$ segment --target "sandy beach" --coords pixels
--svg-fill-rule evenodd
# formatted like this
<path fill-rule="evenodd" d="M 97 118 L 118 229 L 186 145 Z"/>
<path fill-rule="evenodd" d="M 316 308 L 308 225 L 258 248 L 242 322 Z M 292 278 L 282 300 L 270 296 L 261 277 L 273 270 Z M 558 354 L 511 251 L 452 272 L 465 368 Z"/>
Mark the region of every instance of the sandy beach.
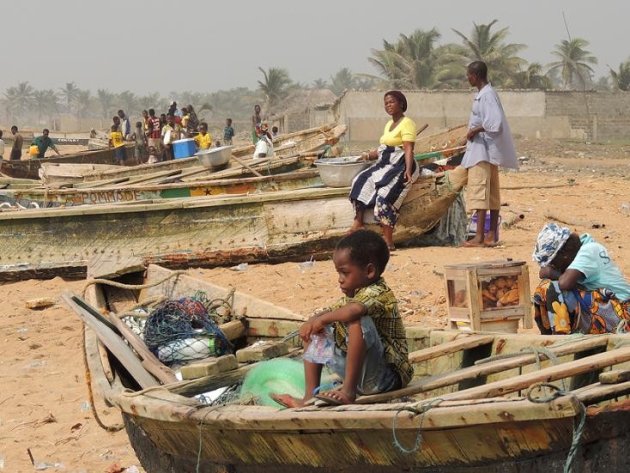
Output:
<path fill-rule="evenodd" d="M 82 349 L 82 325 L 78 318 L 60 303 L 43 311 L 25 308 L 25 301 L 39 297 L 58 298 L 63 291 L 81 292 L 84 281 L 66 281 L 56 278 L 48 281 L 32 280 L 2 285 L 3 316 L 0 357 L 0 471 L 25 472 L 35 470 L 28 452 L 32 454 L 35 464 L 50 471 L 83 472 L 115 472 L 134 466 L 143 471 L 123 431 L 111 433 L 99 428 L 90 411 Z M 537 282 L 538 267 L 530 261 L 536 234 L 550 215 L 565 220 L 578 233 L 587 232 L 606 246 L 624 273 L 630 276 L 630 245 L 626 234 L 630 218 L 630 146 L 519 140 L 516 148 L 525 159 L 521 171 L 502 174 L 503 219 L 508 220 L 517 213 L 525 217 L 508 228 L 501 228 L 501 244 L 496 248 L 457 248 L 443 247 L 401 248 L 394 253 L 384 276 L 398 297 L 405 323 L 444 328 L 447 323 L 443 270 L 445 264 L 478 262 L 510 258 L 529 262 L 531 285 Z M 340 295 L 332 261 L 317 261 L 309 270 L 302 269 L 296 262 L 274 265 L 250 264 L 245 271 L 235 271 L 228 268 L 190 269 L 192 275 L 250 293 L 308 316 L 315 309 L 327 306 Z M 121 421 L 116 411 L 97 405 L 101 419 L 113 427 Z"/>

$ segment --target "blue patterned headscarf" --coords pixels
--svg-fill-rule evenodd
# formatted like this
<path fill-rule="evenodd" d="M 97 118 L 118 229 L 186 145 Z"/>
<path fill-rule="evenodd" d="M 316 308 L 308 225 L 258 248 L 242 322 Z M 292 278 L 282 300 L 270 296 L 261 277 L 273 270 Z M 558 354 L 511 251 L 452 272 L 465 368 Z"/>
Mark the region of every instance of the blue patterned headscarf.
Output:
<path fill-rule="evenodd" d="M 568 239 L 571 233 L 570 229 L 552 222 L 545 225 L 538 235 L 536 245 L 532 257 L 541 267 L 547 266 L 555 257 L 564 244 Z"/>

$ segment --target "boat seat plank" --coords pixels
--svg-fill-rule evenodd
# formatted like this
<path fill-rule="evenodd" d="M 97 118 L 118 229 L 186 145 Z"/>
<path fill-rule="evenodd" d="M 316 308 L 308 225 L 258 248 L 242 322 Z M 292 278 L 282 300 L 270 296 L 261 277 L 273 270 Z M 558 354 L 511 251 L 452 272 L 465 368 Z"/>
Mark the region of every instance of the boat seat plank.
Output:
<path fill-rule="evenodd" d="M 367 396 L 358 397 L 356 403 L 363 404 L 381 402 L 425 392 L 459 383 L 463 381 L 489 375 L 536 362 L 537 356 L 533 354 L 524 354 L 516 356 L 487 362 L 440 375 L 427 377 L 411 383 L 407 387 L 394 391 Z M 565 343 L 556 347 L 548 346 L 547 350 L 559 357 L 604 347 L 608 344 L 608 337 L 590 337 L 569 343 Z"/>
<path fill-rule="evenodd" d="M 595 383 L 595 384 L 583 387 L 578 390 L 573 391 L 577 398 L 586 405 L 593 404 L 612 399 L 630 394 L 630 381 L 620 382 L 621 383 L 611 384 Z"/>
<path fill-rule="evenodd" d="M 464 350 L 475 348 L 482 345 L 493 343 L 495 336 L 493 335 L 471 335 L 464 338 L 460 338 L 449 342 L 426 348 L 409 353 L 409 361 L 412 363 L 418 363 L 446 355 Z"/>
<path fill-rule="evenodd" d="M 593 371 L 628 361 L 630 361 L 630 347 L 623 347 L 582 358 L 571 362 L 549 367 L 533 372 L 494 382 L 441 396 L 444 399 L 474 399 L 501 396 L 525 389 L 536 383 L 543 382 L 550 382 Z"/>
<path fill-rule="evenodd" d="M 121 363 L 135 380 L 143 389 L 146 388 L 159 385 L 158 381 L 153 376 L 144 366 L 132 350 L 115 331 L 115 327 L 109 322 L 105 321 L 98 312 L 95 314 L 80 305 L 75 299 L 79 299 L 71 293 L 63 293 L 62 298 L 71 309 L 74 310 L 87 326 L 94 331 L 99 339 Z"/>
<path fill-rule="evenodd" d="M 603 384 L 615 384 L 630 381 L 630 370 L 614 370 L 606 372 L 600 373 L 599 378 L 599 382 Z"/>

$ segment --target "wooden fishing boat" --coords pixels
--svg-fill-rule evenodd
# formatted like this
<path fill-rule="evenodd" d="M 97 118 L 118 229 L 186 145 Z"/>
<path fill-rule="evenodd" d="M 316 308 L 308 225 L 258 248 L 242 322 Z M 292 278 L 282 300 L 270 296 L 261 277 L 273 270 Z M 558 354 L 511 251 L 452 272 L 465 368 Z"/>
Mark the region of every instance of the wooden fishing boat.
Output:
<path fill-rule="evenodd" d="M 94 164 L 108 164 L 113 165 L 117 164 L 114 156 L 113 147 L 101 150 L 87 151 L 42 159 L 34 158 L 18 160 L 3 160 L 0 164 L 0 171 L 5 175 L 16 178 L 35 179 L 39 179 L 39 170 L 43 162 L 56 163 L 71 163 Z M 133 147 L 128 146 L 128 153 L 133 152 Z"/>
<path fill-rule="evenodd" d="M 63 166 L 47 167 L 45 176 L 45 183 L 51 185 L 66 185 L 82 181 L 87 182 L 114 180 L 125 178 L 145 177 L 155 173 L 196 168 L 201 170 L 197 157 L 190 157 L 152 164 L 144 164 L 136 166 L 120 167 L 113 169 L 102 169 L 82 172 L 74 167 L 70 166 L 71 170 L 65 170 Z M 274 154 L 277 159 L 295 157 L 317 151 L 326 144 L 327 140 L 339 140 L 346 130 L 346 125 L 330 124 L 279 136 L 274 139 Z M 254 150 L 254 145 L 246 145 L 233 148 L 232 155 L 236 158 L 240 158 L 252 165 L 252 158 Z M 65 179 L 68 174 L 72 174 L 71 178 Z M 238 167 L 235 163 L 233 167 Z"/>
<path fill-rule="evenodd" d="M 276 173 L 276 171 L 295 168 L 289 160 L 280 168 L 274 166 L 271 174 L 251 177 L 216 177 L 212 174 L 205 179 L 190 181 L 179 179 L 177 175 L 162 179 L 168 183 L 159 184 L 143 183 L 129 184 L 121 183 L 115 186 L 51 189 L 43 187 L 0 190 L 0 202 L 27 207 L 35 206 L 40 208 L 59 207 L 93 204 L 105 204 L 191 197 L 210 196 L 228 194 L 248 194 L 282 190 L 286 191 L 310 187 L 323 186 L 318 170 L 305 168 L 284 172 Z M 265 172 L 270 170 L 260 165 L 259 170 Z M 294 159 L 292 163 L 299 166 L 299 160 Z"/>
<path fill-rule="evenodd" d="M 348 199 L 349 188 L 327 188 L 323 187 L 255 194 L 144 201 L 126 203 L 0 212 L 0 280 L 24 277 L 47 277 L 51 275 L 84 276 L 88 260 L 94 256 L 121 258 L 131 255 L 140 256 L 148 261 L 173 266 L 230 264 L 243 261 L 273 261 L 286 260 L 307 254 L 328 254 L 339 237 L 345 234 L 353 221 L 354 211 Z M 431 230 L 447 211 L 468 178 L 466 171 L 459 168 L 444 175 L 423 177 L 414 183 L 402 207 L 394 238 L 399 244 Z"/>
<path fill-rule="evenodd" d="M 259 400 L 237 396 L 213 398 L 216 389 L 230 387 L 235 394 L 245 375 L 259 363 L 235 363 L 233 358 L 209 359 L 188 372 L 187 381 L 177 381 L 173 371 L 160 363 L 127 325 L 137 307 L 146 307 L 159 296 L 174 300 L 203 291 L 201 300 L 231 302 L 228 312 L 233 319 L 223 319 L 221 327 L 237 349 L 264 351 L 247 346 L 255 341 L 298 359 L 302 353 L 296 339 L 290 337 L 303 321 L 303 317 L 248 295 L 151 265 L 145 273 L 129 273 L 117 279 L 117 287 L 98 283 L 87 287 L 87 301 L 67 293 L 63 298 L 87 325 L 84 350 L 92 384 L 106 404 L 120 411 L 131 443 L 146 472 L 279 472 L 312 473 L 334 471 L 350 473 L 445 472 L 524 473 L 567 471 L 621 473 L 630 470 L 630 458 L 625 453 L 630 436 L 630 339 L 628 335 L 608 335 L 573 337 L 433 330 L 414 326 L 406 328 L 410 350 L 409 359 L 415 368 L 415 377 L 407 387 L 393 392 L 359 397 L 354 405 L 326 407 L 311 405 L 293 410 L 258 404 Z M 102 412 L 101 403 L 92 412 Z"/>

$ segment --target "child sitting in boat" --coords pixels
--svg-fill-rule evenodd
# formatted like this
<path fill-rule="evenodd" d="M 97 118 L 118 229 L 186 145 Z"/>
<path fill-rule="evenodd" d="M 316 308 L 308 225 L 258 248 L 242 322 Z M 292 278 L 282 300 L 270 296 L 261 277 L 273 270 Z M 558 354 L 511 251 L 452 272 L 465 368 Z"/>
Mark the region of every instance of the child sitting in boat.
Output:
<path fill-rule="evenodd" d="M 609 255 L 605 247 L 596 241 L 588 234 L 579 235 L 555 223 L 548 223 L 543 227 L 538 236 L 533 258 L 541 267 L 538 276 L 542 279 L 534 293 L 533 300 L 535 311 L 535 319 L 542 334 L 567 334 L 573 332 L 588 334 L 595 334 L 619 331 L 629 331 L 630 311 L 630 285 Z"/>
<path fill-rule="evenodd" d="M 312 317 L 301 326 L 299 333 L 307 348 L 314 335 L 330 334 L 334 340 L 333 354 L 326 365 L 343 379 L 343 384 L 337 389 L 317 393 L 324 365 L 305 360 L 305 395 L 301 400 L 285 394 L 275 394 L 271 397 L 278 403 L 287 407 L 300 407 L 313 396 L 329 405 L 351 404 L 355 401 L 357 394 L 372 394 L 399 389 L 407 385 L 413 375 L 413 369 L 408 360 L 408 350 L 405 332 L 395 296 L 382 277 L 389 258 L 389 250 L 383 238 L 373 231 L 359 230 L 339 240 L 333 255 L 333 259 L 338 275 L 339 284 L 344 296 L 331 308 Z M 332 334 L 328 328 L 332 326 Z"/>

